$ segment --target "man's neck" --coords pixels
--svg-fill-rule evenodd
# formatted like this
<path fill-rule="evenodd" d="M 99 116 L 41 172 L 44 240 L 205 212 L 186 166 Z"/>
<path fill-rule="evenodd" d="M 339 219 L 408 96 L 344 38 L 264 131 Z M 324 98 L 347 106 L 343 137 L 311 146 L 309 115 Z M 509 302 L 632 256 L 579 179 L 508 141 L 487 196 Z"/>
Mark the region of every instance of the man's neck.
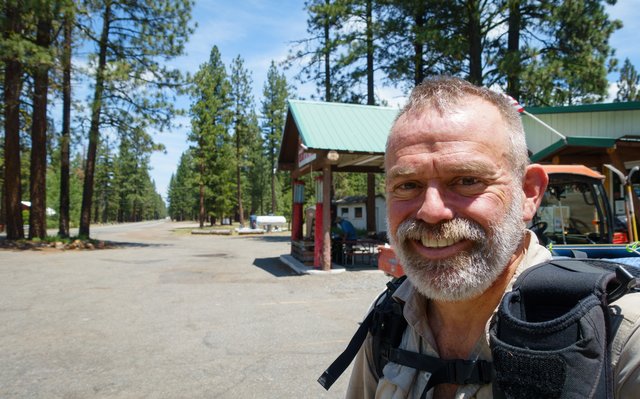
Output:
<path fill-rule="evenodd" d="M 510 260 L 504 271 L 492 285 L 483 293 L 479 296 L 468 300 L 453 302 L 446 302 L 430 300 L 428 304 L 428 321 L 434 336 L 440 357 L 451 359 L 456 358 L 467 359 L 471 354 L 479 339 L 485 332 L 486 325 L 501 300 L 523 257 L 528 239 L 524 241 Z"/>

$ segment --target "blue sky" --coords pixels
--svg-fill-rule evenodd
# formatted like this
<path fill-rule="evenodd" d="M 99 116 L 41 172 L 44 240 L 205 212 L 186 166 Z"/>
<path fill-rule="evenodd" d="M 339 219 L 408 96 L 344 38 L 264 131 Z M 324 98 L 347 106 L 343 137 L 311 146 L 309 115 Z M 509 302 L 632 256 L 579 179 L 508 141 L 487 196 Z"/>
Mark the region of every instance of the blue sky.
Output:
<path fill-rule="evenodd" d="M 171 63 L 185 71 L 193 73 L 207 60 L 212 46 L 217 45 L 227 67 L 238 54 L 244 59 L 246 68 L 252 72 L 255 102 L 258 107 L 268 68 L 272 60 L 278 63 L 285 59 L 291 46 L 291 41 L 307 37 L 306 26 L 307 15 L 303 8 L 304 0 L 196 0 L 193 16 L 198 25 L 195 32 L 190 38 L 186 48 L 186 55 Z M 166 200 L 168 186 L 171 175 L 175 173 L 180 156 L 190 146 L 186 139 L 189 123 L 188 116 L 180 119 L 182 126 L 172 131 L 160 133 L 155 136 L 157 142 L 163 143 L 166 147 L 166 153 L 155 153 L 151 158 L 151 175 L 155 182 L 158 191 Z M 640 71 L 640 47 L 638 43 L 640 36 L 637 31 L 640 20 L 640 0 L 618 0 L 618 5 L 607 7 L 610 17 L 622 20 L 624 27 L 612 35 L 611 42 L 621 63 L 625 57 L 630 58 L 636 69 Z M 380 88 L 382 97 L 386 98 L 392 106 L 402 102 L 402 93 L 389 88 Z M 287 72 L 289 81 L 297 87 L 296 94 L 307 97 L 315 90 L 309 86 L 302 86 L 293 80 L 292 72 Z M 612 88 L 615 93 L 615 82 L 618 78 L 618 73 L 609 76 Z M 190 105 L 188 99 L 181 99 L 179 104 L 186 108 Z"/>

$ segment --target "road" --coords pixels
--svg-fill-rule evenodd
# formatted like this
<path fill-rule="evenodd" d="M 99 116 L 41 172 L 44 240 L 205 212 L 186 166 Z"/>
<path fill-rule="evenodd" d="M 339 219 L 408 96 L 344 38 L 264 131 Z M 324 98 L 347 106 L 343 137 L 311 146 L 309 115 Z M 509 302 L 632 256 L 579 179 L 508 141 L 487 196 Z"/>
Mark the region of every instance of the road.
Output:
<path fill-rule="evenodd" d="M 168 222 L 149 222 L 92 228 L 92 237 L 121 243 L 116 248 L 90 251 L 0 251 L 0 398 L 339 398 L 344 396 L 348 375 L 343 376 L 328 393 L 315 380 L 345 346 L 374 297 L 384 286 L 388 278 L 374 270 L 325 275 L 295 275 L 278 260 L 279 255 L 290 252 L 289 239 L 284 235 L 246 236 L 198 236 L 189 234 L 189 225 Z"/>

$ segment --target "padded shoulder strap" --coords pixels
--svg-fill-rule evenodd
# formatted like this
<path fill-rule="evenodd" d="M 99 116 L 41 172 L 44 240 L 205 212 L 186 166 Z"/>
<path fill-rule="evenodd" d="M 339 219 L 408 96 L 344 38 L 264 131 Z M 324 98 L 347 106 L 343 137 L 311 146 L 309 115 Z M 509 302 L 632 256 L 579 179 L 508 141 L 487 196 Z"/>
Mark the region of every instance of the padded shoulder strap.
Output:
<path fill-rule="evenodd" d="M 495 398 L 547 397 L 552 398 L 612 398 L 612 379 L 610 363 L 611 325 L 609 317 L 609 304 L 624 295 L 635 286 L 635 278 L 619 265 L 590 259 L 556 259 L 527 269 L 516 281 L 513 290 L 504 296 L 490 330 L 490 337 L 496 375 L 496 380 L 493 385 Z"/>

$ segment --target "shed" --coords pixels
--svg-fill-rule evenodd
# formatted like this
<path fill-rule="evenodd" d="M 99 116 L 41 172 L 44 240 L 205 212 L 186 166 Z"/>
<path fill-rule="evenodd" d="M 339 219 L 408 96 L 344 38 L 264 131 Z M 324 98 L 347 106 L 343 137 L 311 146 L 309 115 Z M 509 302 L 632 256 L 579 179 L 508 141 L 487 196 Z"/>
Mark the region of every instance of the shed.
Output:
<path fill-rule="evenodd" d="M 314 261 L 314 265 L 328 271 L 331 266 L 331 254 L 330 239 L 331 217 L 329 210 L 331 206 L 331 181 L 333 172 L 351 172 L 368 173 L 368 184 L 366 204 L 367 214 L 366 228 L 369 233 L 376 233 L 375 209 L 374 174 L 383 172 L 384 151 L 389 130 L 398 112 L 397 108 L 312 101 L 290 100 L 288 106 L 288 110 L 278 160 L 278 169 L 291 171 L 293 192 L 292 241 L 299 241 L 302 237 L 302 206 L 304 185 L 296 179 L 313 171 L 322 173 L 316 179 L 316 202 Z"/>
<path fill-rule="evenodd" d="M 367 213 L 366 204 L 367 196 L 350 196 L 335 200 L 336 210 L 336 215 L 350 221 L 356 229 L 362 230 L 366 230 L 366 221 Z M 375 196 L 375 210 L 376 232 L 381 233 L 386 231 L 386 205 L 384 196 L 379 194 Z"/>
<path fill-rule="evenodd" d="M 399 110 L 395 108 L 363 105 L 296 100 L 290 100 L 278 162 L 279 169 L 291 170 L 294 178 L 309 173 L 311 169 L 318 171 L 325 166 L 330 166 L 332 171 L 349 172 L 382 172 L 384 151 L 389 130 Z"/>

